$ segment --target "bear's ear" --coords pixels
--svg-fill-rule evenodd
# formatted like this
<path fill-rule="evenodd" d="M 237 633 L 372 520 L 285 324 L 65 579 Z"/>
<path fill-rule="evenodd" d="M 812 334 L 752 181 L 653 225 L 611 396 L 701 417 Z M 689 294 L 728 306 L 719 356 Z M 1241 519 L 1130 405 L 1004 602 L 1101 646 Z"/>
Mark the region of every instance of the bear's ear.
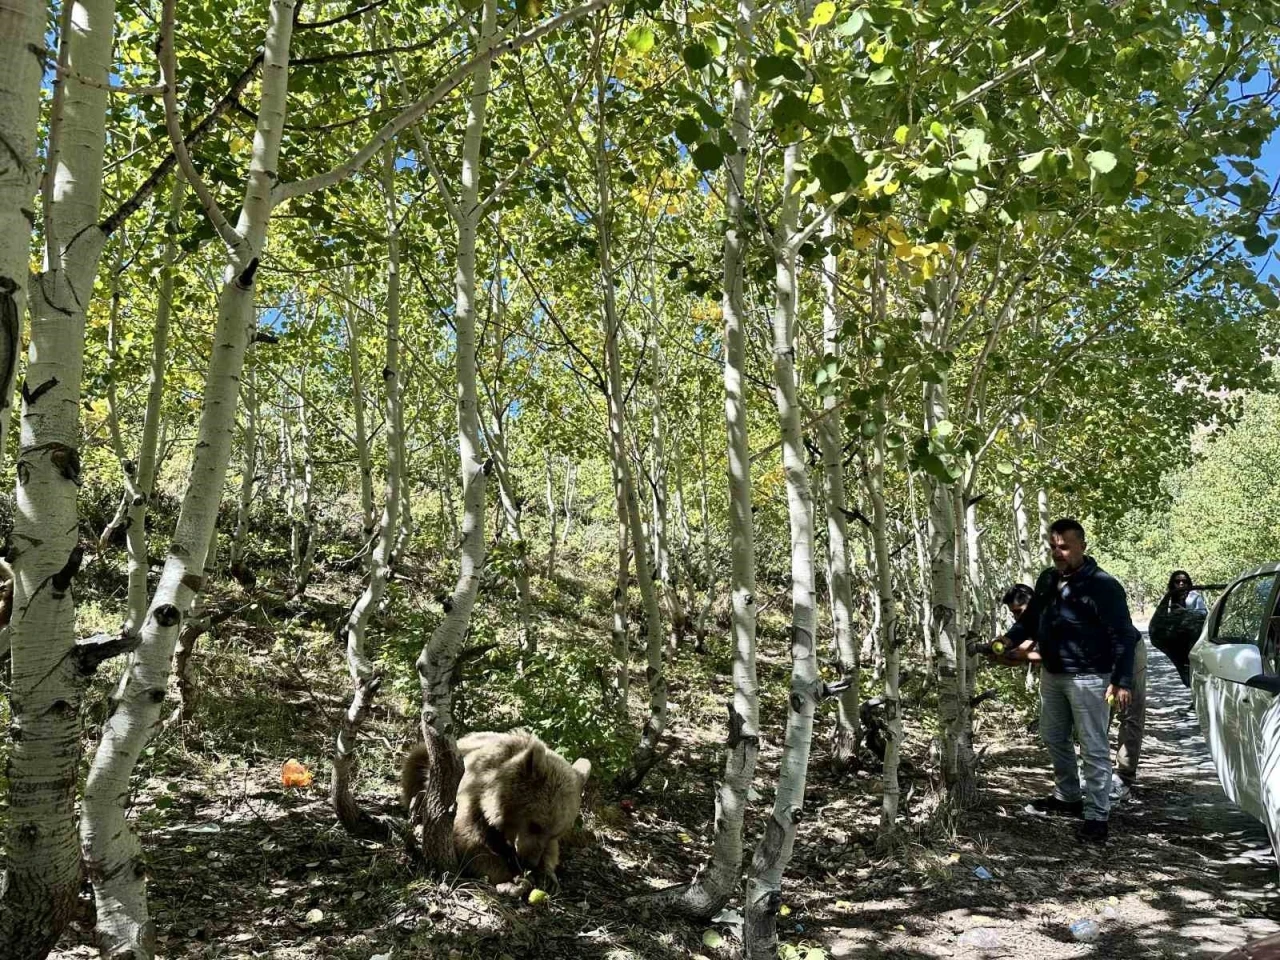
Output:
<path fill-rule="evenodd" d="M 545 749 L 541 743 L 532 743 L 523 751 L 514 758 L 512 762 L 523 776 L 533 778 L 541 775 L 544 769 Z"/>
<path fill-rule="evenodd" d="M 591 762 L 585 758 L 580 758 L 572 764 L 573 769 L 579 775 L 582 787 L 584 790 L 591 771 Z"/>

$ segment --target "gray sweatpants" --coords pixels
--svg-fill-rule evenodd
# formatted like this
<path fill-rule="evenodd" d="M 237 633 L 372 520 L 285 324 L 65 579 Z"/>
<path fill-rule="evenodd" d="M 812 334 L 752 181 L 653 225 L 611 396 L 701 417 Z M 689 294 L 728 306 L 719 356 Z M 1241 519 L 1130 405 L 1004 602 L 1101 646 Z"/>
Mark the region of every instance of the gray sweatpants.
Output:
<path fill-rule="evenodd" d="M 1128 708 L 1118 711 L 1119 720 L 1118 747 L 1115 766 L 1120 777 L 1130 783 L 1135 779 L 1140 758 L 1145 726 L 1145 703 L 1147 664 L 1146 641 L 1142 638 L 1135 647 L 1134 668 L 1134 681 L 1131 704 Z"/>
<path fill-rule="evenodd" d="M 1106 821 L 1109 817 L 1112 767 L 1108 734 L 1110 711 L 1104 695 L 1111 679 L 1105 674 L 1060 674 L 1044 670 L 1041 677 L 1041 734 L 1050 755 L 1055 779 L 1055 794 L 1061 801 L 1072 802 L 1081 799 L 1082 792 L 1077 765 L 1074 732 L 1079 741 L 1085 785 L 1083 795 L 1085 819 Z"/>

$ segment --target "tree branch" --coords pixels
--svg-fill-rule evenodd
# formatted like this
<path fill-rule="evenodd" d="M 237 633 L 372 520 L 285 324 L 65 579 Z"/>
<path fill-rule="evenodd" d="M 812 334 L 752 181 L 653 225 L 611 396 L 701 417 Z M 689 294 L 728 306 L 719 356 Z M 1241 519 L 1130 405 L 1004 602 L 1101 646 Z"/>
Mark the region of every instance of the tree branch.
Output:
<path fill-rule="evenodd" d="M 386 124 L 355 154 L 343 163 L 324 173 L 301 180 L 278 185 L 273 192 L 273 201 L 277 204 L 291 198 L 322 190 L 341 182 L 367 164 L 385 144 L 421 118 L 426 112 L 437 104 L 483 63 L 517 51 L 565 25 L 608 5 L 612 0 L 590 0 L 588 2 L 549 19 L 538 26 L 480 52 L 456 68 L 422 99 L 411 105 Z"/>
<path fill-rule="evenodd" d="M 303 22 L 296 22 L 292 28 L 296 31 L 320 29 L 355 19 L 386 4 L 389 0 L 374 0 L 364 6 L 348 12 L 323 21 Z"/>
<path fill-rule="evenodd" d="M 173 151 L 179 165 L 215 229 L 229 248 L 237 248 L 243 239 L 223 215 L 212 192 L 192 162 L 182 135 L 176 96 L 176 59 L 174 47 L 174 23 L 176 0 L 163 0 L 158 57 L 162 80 L 165 123 Z"/>
<path fill-rule="evenodd" d="M 265 54 L 259 52 L 250 63 L 234 81 L 231 86 L 206 117 L 186 135 L 182 142 L 188 149 L 193 148 L 206 137 L 216 124 L 236 102 L 256 74 Z M 99 225 L 104 235 L 110 236 L 122 226 L 124 222 L 146 202 L 177 164 L 177 157 L 171 152 L 152 172 L 126 201 L 109 217 Z"/>

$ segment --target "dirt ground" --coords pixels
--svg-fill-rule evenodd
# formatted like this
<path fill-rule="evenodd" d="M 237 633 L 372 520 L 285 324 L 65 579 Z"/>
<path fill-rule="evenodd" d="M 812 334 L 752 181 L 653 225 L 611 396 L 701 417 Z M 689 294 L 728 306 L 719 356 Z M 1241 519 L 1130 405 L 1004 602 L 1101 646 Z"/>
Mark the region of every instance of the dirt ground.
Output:
<path fill-rule="evenodd" d="M 913 838 L 886 857 L 874 852 L 879 783 L 871 772 L 840 780 L 827 772 L 818 745 L 796 849 L 784 886 L 783 942 L 806 960 L 846 957 L 1208 958 L 1252 938 L 1280 931 L 1276 865 L 1260 824 L 1235 810 L 1222 795 L 1183 689 L 1165 658 L 1152 650 L 1147 736 L 1138 788 L 1113 817 L 1112 840 L 1104 849 L 1079 847 L 1068 821 L 1024 813 L 1025 801 L 1050 789 L 1046 754 L 1032 735 L 988 746 L 980 763 L 985 803 L 956 825 L 938 811 L 927 773 L 915 765 L 903 771 Z M 685 879 L 708 855 L 711 830 L 710 788 L 719 771 L 716 718 L 691 712 L 673 724 L 683 745 L 633 798 L 589 797 L 588 841 L 567 852 L 560 895 L 538 906 L 505 900 L 477 882 L 418 877 L 401 851 L 356 843 L 336 828 L 327 805 L 324 769 L 306 790 L 283 790 L 279 767 L 289 743 L 188 742 L 189 770 L 142 781 L 136 822 L 150 857 L 150 895 L 162 956 L 188 958 L 389 958 L 718 958 L 732 955 L 732 916 L 708 925 L 657 914 L 630 897 Z M 237 703 L 247 730 L 256 711 L 280 709 L 294 740 L 322 752 L 332 718 L 343 703 L 341 688 L 312 690 L 301 675 L 281 678 L 269 701 Z M 751 831 L 758 829 L 776 771 L 776 750 L 761 757 Z M 84 923 L 69 931 L 57 958 L 96 956 Z M 1083 917 L 1097 920 L 1101 935 L 1090 944 L 1074 941 L 1068 924 Z M 371 747 L 393 756 L 398 746 L 373 731 Z M 379 799 L 392 814 L 394 786 L 388 781 Z"/>
<path fill-rule="evenodd" d="M 982 955 L 1054 960 L 1079 957 L 1149 958 L 1210 957 L 1249 940 L 1280 931 L 1280 893 L 1277 889 L 1277 865 L 1262 825 L 1233 806 L 1223 795 L 1192 710 L 1190 696 L 1166 658 L 1150 649 L 1146 734 L 1137 787 L 1113 815 L 1111 839 L 1104 850 L 1077 844 L 1069 821 L 1025 812 L 1025 798 L 1050 791 L 1047 756 L 1039 744 L 989 751 L 982 773 L 991 806 L 966 818 L 962 879 L 931 892 L 881 877 L 875 890 L 861 889 L 841 913 L 823 904 L 833 915 L 815 936 L 833 957 L 960 957 Z M 1091 943 L 1076 942 L 1070 931 L 1071 922 L 1087 918 L 1097 921 L 1101 935 Z M 971 872 L 981 865 L 994 877 L 982 882 Z"/>

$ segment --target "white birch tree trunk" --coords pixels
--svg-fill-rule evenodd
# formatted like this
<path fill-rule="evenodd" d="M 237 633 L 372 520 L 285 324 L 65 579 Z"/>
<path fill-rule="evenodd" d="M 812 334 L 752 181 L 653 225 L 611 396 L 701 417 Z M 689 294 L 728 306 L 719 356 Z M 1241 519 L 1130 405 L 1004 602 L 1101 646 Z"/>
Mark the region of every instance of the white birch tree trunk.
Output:
<path fill-rule="evenodd" d="M 6 172 L 0 179 L 0 462 L 6 451 L 21 341 L 21 324 L 26 311 L 35 195 L 39 174 L 37 150 L 41 79 L 44 72 L 44 34 L 49 3 L 38 0 L 8 0 L 0 6 L 0 152 Z"/>
<path fill-rule="evenodd" d="M 457 231 L 454 323 L 456 342 L 457 404 L 463 509 L 460 573 L 444 615 L 416 662 L 423 695 L 422 723 L 447 738 L 453 738 L 452 687 L 455 661 L 471 617 L 484 558 L 485 487 L 491 466 L 482 449 L 476 381 L 476 240 L 481 211 L 479 202 L 481 149 L 490 90 L 491 60 L 487 59 L 473 71 L 462 152 L 460 185 L 453 210 Z M 489 51 L 497 32 L 497 0 L 483 0 L 475 44 L 478 55 Z"/>
<path fill-rule="evenodd" d="M 695 653 L 705 653 L 709 619 L 714 605 L 718 571 L 713 562 L 712 552 L 709 495 L 710 480 L 707 459 L 706 423 L 703 413 L 703 388 L 701 378 L 699 384 L 697 413 L 700 474 L 700 500 L 702 535 L 702 564 L 706 595 L 694 623 L 695 643 Z M 750 486 L 749 477 L 745 487 L 748 497 L 746 507 L 747 519 L 751 521 L 750 506 Z M 754 593 L 754 555 L 752 551 L 751 558 L 751 588 Z M 736 486 L 731 478 L 731 491 L 736 491 Z M 754 665 L 754 638 L 751 647 Z M 734 647 L 736 659 L 738 647 L 735 640 Z M 726 346 L 726 362 L 728 362 L 728 347 Z M 749 539 L 754 543 L 753 533 Z"/>
<path fill-rule="evenodd" d="M 356 447 L 360 477 L 362 532 L 362 543 L 369 544 L 373 536 L 375 520 L 373 497 L 372 464 L 369 447 L 360 353 L 360 331 L 358 314 L 355 306 L 349 303 L 344 313 L 347 336 L 348 355 L 352 382 L 352 402 Z"/>
<path fill-rule="evenodd" d="M 518 613 L 520 620 L 518 643 L 519 655 L 517 670 L 522 673 L 538 649 L 533 625 L 531 607 L 530 566 L 527 543 L 523 533 L 523 507 L 515 488 L 515 478 L 510 467 L 507 430 L 508 407 L 498 394 L 507 388 L 501 375 L 506 359 L 503 353 L 506 341 L 504 333 L 507 301 L 504 290 L 500 253 L 495 256 L 494 273 L 491 285 L 491 326 L 495 331 L 495 372 L 489 394 L 490 424 L 487 436 L 495 475 L 499 485 L 499 497 L 506 523 L 512 529 L 513 547 L 516 552 L 515 577 Z"/>
<path fill-rule="evenodd" d="M 932 605 L 930 601 L 930 568 L 925 533 L 921 526 L 912 472 L 907 470 L 907 490 L 911 524 L 916 556 L 917 585 L 919 596 L 918 608 L 920 612 L 921 644 L 926 677 L 932 679 L 935 674 L 935 647 L 932 614 Z"/>
<path fill-rule="evenodd" d="M 966 716 L 966 652 L 961 633 L 963 626 L 958 595 L 957 522 L 952 485 L 931 476 L 929 518 L 931 575 L 931 614 L 934 630 L 939 680 L 939 714 L 943 776 L 950 799 L 960 807 L 968 806 L 976 796 L 971 751 L 967 755 L 964 747 Z M 947 383 L 929 384 L 926 393 L 926 426 L 931 430 L 948 418 Z"/>
<path fill-rule="evenodd" d="M 559 510 L 555 494 L 554 473 L 554 458 L 549 448 L 544 451 L 545 471 L 545 494 L 548 518 L 548 546 L 545 570 L 545 578 L 552 581 L 555 575 L 557 546 Z"/>
<path fill-rule="evenodd" d="M 105 146 L 105 118 L 114 24 L 112 0 L 82 0 L 61 9 L 59 65 L 65 68 L 55 86 L 49 123 L 48 168 L 43 190 L 45 257 L 42 273 L 30 287 L 31 331 L 18 456 L 13 536 L 14 604 L 11 624 L 10 753 L 8 771 L 7 868 L 0 893 L 0 942 L 8 957 L 45 957 L 72 915 L 80 884 L 80 857 L 76 841 L 75 798 L 80 751 L 79 708 L 87 681 L 107 650 L 77 645 L 72 583 L 84 552 L 78 541 L 77 491 L 80 481 L 80 398 L 86 314 L 106 236 L 98 227 Z M 0 92 L 0 132 L 5 136 L 3 165 L 20 164 L 0 208 L 4 229 L 0 239 L 0 336 L 17 335 L 30 252 L 32 160 L 37 102 L 29 103 L 32 70 L 43 69 L 31 51 L 43 49 L 44 5 L 6 4 L 0 13 L 0 51 L 5 79 L 18 85 Z M 6 421 L 11 388 L 5 383 L 0 418 Z M 12 370 L 0 370 L 0 380 L 11 381 Z"/>
<path fill-rule="evenodd" d="M 301 470 L 294 461 L 295 485 L 297 490 L 298 514 L 293 536 L 294 558 L 292 597 L 302 596 L 308 587 L 314 566 L 314 561 L 317 517 L 314 498 L 316 482 L 310 425 L 311 414 L 306 365 L 309 361 L 304 359 L 297 387 L 299 439 L 302 459 Z"/>
<path fill-rule="evenodd" d="M 900 797 L 900 787 L 898 773 L 903 732 L 899 686 L 900 659 L 896 639 L 897 608 L 893 588 L 893 572 L 889 555 L 887 529 L 888 519 L 884 495 L 885 471 L 885 444 L 884 429 L 882 425 L 874 439 L 872 460 L 867 471 L 867 486 L 872 508 L 871 534 L 876 560 L 877 601 L 879 612 L 879 644 L 884 660 L 884 687 L 883 700 L 886 729 L 886 745 L 882 773 L 883 793 L 880 830 L 878 844 L 882 850 L 888 848 L 896 831 Z M 884 399 L 882 395 L 877 401 L 879 412 L 884 414 Z"/>
<path fill-rule="evenodd" d="M 594 161 L 598 207 L 595 220 L 603 302 L 603 333 L 608 400 L 610 451 L 622 492 L 637 579 L 645 617 L 646 679 L 649 695 L 649 713 L 628 767 L 618 774 L 615 783 L 622 792 L 634 790 L 660 758 L 658 749 L 667 724 L 667 687 L 664 669 L 663 623 L 629 452 L 627 415 L 620 361 L 621 317 L 618 310 L 612 252 L 613 215 L 606 124 L 607 89 L 602 65 L 598 57 L 596 63 L 597 110 Z"/>
<path fill-rule="evenodd" d="M 772 960 L 777 951 L 777 913 L 781 903 L 781 880 L 794 846 L 796 827 L 803 805 L 815 709 L 822 692 L 816 658 L 813 506 L 808 478 L 797 397 L 795 363 L 797 285 L 796 243 L 799 200 L 795 188 L 800 151 L 798 143 L 785 147 L 782 189 L 783 200 L 775 242 L 776 304 L 774 312 L 772 346 L 776 405 L 778 409 L 791 538 L 792 600 L 791 652 L 792 658 L 791 688 L 777 793 L 773 810 L 754 855 L 748 885 L 744 926 L 744 954 L 751 960 Z"/>
<path fill-rule="evenodd" d="M 245 575 L 243 550 L 248 531 L 257 470 L 257 446 L 259 405 L 256 386 L 256 347 L 251 344 L 247 352 L 243 372 L 245 408 L 242 442 L 242 472 L 237 511 L 237 519 L 229 550 L 229 568 L 233 575 L 243 583 Z"/>
<path fill-rule="evenodd" d="M 337 731 L 331 769 L 330 800 L 337 818 L 348 832 L 359 838 L 385 840 L 391 836 L 387 825 L 360 807 L 351 788 L 359 734 L 382 681 L 367 650 L 368 622 L 384 595 L 391 573 L 393 555 L 399 534 L 403 475 L 404 427 L 400 383 L 400 245 L 395 188 L 395 149 L 387 148 L 382 173 L 382 185 L 386 209 L 388 259 L 384 383 L 386 410 L 388 460 L 385 493 L 376 542 L 369 557 L 367 585 L 351 610 L 341 632 L 354 693 Z"/>
<path fill-rule="evenodd" d="M 154 955 L 154 927 L 149 915 L 140 843 L 125 817 L 131 777 L 145 745 L 157 728 L 175 645 L 182 621 L 203 585 L 202 574 L 231 452 L 240 375 L 255 321 L 253 310 L 254 279 L 264 250 L 287 102 L 288 63 L 294 0 L 271 0 L 256 133 L 240 218 L 233 233 L 219 213 L 215 219 L 228 242 L 228 256 L 190 476 L 164 568 L 142 629 L 140 645 L 132 655 L 115 692 L 115 706 L 105 726 L 87 779 L 82 810 L 81 836 L 87 870 L 94 885 L 99 943 L 104 953 L 147 960 Z M 168 60 L 168 83 L 173 83 L 172 0 L 166 0 L 162 62 Z M 202 196 L 207 212 L 213 215 L 212 199 Z"/>
<path fill-rule="evenodd" d="M 620 718 L 625 719 L 630 687 L 630 657 L 628 600 L 631 555 L 626 498 L 617 464 L 611 457 L 611 469 L 617 532 L 617 547 L 611 630 L 611 650 L 614 670 L 608 693 L 611 708 L 618 711 Z"/>
<path fill-rule="evenodd" d="M 847 524 L 840 419 L 832 414 L 838 399 L 833 392 L 823 397 L 823 408 L 827 413 L 818 426 L 818 437 L 822 458 L 828 540 L 828 568 L 834 639 L 841 678 L 851 681 L 838 700 L 836 724 L 833 733 L 832 755 L 837 768 L 846 769 L 856 761 L 860 724 L 859 716 L 860 668 L 857 643 L 853 635 L 851 574 Z M 823 283 L 823 342 L 825 355 L 838 360 L 841 354 L 836 283 L 839 258 L 833 252 L 824 258 Z M 824 229 L 824 237 L 830 237 L 835 229 L 829 220 Z"/>
<path fill-rule="evenodd" d="M 1020 478 L 1015 480 L 1012 495 L 1012 509 L 1017 552 L 1018 581 L 1029 585 L 1034 583 L 1035 575 L 1032 547 L 1030 519 L 1027 508 L 1027 491 Z"/>
<path fill-rule="evenodd" d="M 759 748 L 759 704 L 756 665 L 756 628 L 754 528 L 751 500 L 751 470 L 746 393 L 745 272 L 747 231 L 744 215 L 746 188 L 746 158 L 751 146 L 751 109 L 754 93 L 750 64 L 757 13 L 753 0 L 738 0 L 736 8 L 731 130 L 737 149 L 726 158 L 724 184 L 726 215 L 722 309 L 725 325 L 723 348 L 729 494 L 729 528 L 731 555 L 731 619 L 733 692 L 729 703 L 724 775 L 716 787 L 713 849 L 710 861 L 690 885 L 664 891 L 656 898 L 684 913 L 701 918 L 713 917 L 740 887 L 744 854 L 743 829 Z M 705 448 L 699 389 L 699 420 L 703 478 L 702 523 L 709 525 Z M 712 577 L 707 556 L 708 591 Z"/>
<path fill-rule="evenodd" d="M 125 628 L 131 635 L 140 631 L 146 611 L 148 590 L 148 543 L 145 530 L 146 516 L 155 488 L 158 447 L 167 362 L 169 326 L 172 313 L 177 241 L 185 195 L 186 180 L 177 172 L 171 191 L 165 246 L 162 255 L 159 293 L 153 339 L 149 386 L 136 472 L 137 495 L 130 506 L 127 522 L 128 578 L 128 610 Z"/>
<path fill-rule="evenodd" d="M 679 591 L 678 579 L 671 561 L 668 524 L 669 518 L 668 504 L 669 492 L 665 426 L 663 420 L 663 358 L 661 349 L 659 320 L 663 303 L 651 264 L 650 269 L 650 283 L 654 304 L 654 320 L 651 333 L 650 354 L 650 370 L 653 405 L 651 413 L 652 511 L 654 558 L 657 577 L 666 603 L 670 626 L 669 648 L 672 653 L 676 651 L 687 633 L 687 617 Z"/>

